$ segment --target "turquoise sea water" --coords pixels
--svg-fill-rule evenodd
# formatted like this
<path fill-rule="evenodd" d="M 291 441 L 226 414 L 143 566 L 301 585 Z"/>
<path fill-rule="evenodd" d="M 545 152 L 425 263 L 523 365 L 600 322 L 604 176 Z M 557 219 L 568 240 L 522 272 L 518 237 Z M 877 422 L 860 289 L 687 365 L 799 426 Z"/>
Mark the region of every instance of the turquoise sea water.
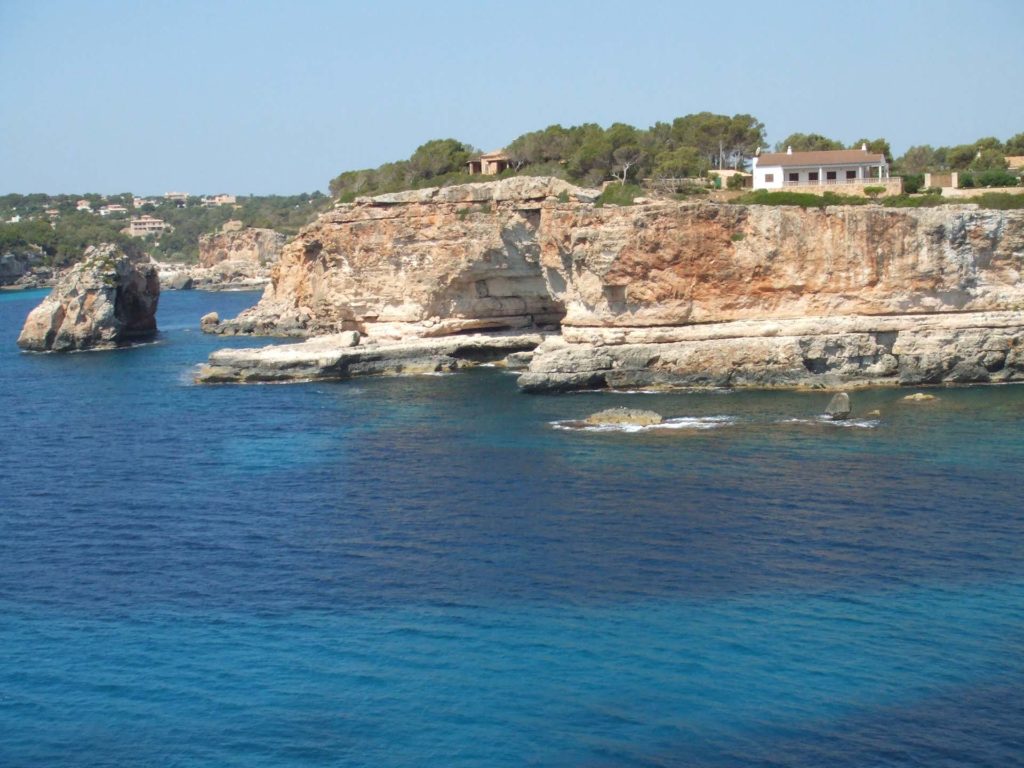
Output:
<path fill-rule="evenodd" d="M 829 398 L 819 393 L 583 394 L 534 398 L 517 393 L 512 377 L 494 368 L 456 375 L 281 386 L 201 387 L 190 385 L 192 367 L 220 345 L 253 343 L 202 336 L 197 318 L 213 308 L 228 316 L 255 301 L 255 294 L 182 293 L 161 296 L 159 342 L 129 350 L 61 356 L 21 354 L 13 343 L 24 317 L 42 294 L 0 294 L 0 729 L 0 765 L 280 766 L 1011 766 L 1024 764 L 1024 387 L 943 389 L 933 403 L 905 404 L 903 391 L 854 392 L 855 421 L 843 427 L 816 420 Z M 672 416 L 673 430 L 585 433 L 562 423 L 620 403 Z"/>

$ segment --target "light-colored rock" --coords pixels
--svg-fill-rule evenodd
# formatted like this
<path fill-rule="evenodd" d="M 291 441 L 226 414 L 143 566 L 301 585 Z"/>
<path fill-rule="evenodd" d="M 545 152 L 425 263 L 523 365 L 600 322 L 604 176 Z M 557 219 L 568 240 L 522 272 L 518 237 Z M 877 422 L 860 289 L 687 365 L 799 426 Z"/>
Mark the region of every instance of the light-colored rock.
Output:
<path fill-rule="evenodd" d="M 220 321 L 219 313 L 213 311 L 203 315 L 200 319 L 200 327 L 205 329 L 209 327 L 216 326 Z"/>
<path fill-rule="evenodd" d="M 276 263 L 287 240 L 285 235 L 274 230 L 262 228 L 240 228 L 240 222 L 230 222 L 218 233 L 199 235 L 199 266 L 209 268 L 226 261 L 249 262 L 266 267 Z"/>
<path fill-rule="evenodd" d="M 867 205 L 820 209 L 654 201 L 637 206 L 594 206 L 596 194 L 553 179 L 517 177 L 495 182 L 395 193 L 338 206 L 307 227 L 285 248 L 259 305 L 215 327 L 217 333 L 313 336 L 354 329 L 372 339 L 397 341 L 470 332 L 561 328 L 562 340 L 547 340 L 536 352 L 519 382 L 528 391 L 605 387 L 827 387 L 1021 381 L 1024 371 L 1024 212 L 981 210 L 970 205 L 902 210 Z"/>
<path fill-rule="evenodd" d="M 196 380 L 201 383 L 234 383 L 334 379 L 346 379 L 370 375 L 407 375 L 453 371 L 503 359 L 512 352 L 534 349 L 543 339 L 538 334 L 490 336 L 478 334 L 434 339 L 415 339 L 402 342 L 362 344 L 358 332 L 349 331 L 314 338 L 300 343 L 275 345 L 252 349 L 223 349 L 211 354 L 208 364 L 199 369 Z"/>
<path fill-rule="evenodd" d="M 154 262 L 159 270 L 161 285 L 167 290 L 251 290 L 264 288 L 269 282 L 271 266 L 276 262 L 287 239 L 285 235 L 269 229 L 245 228 L 237 221 L 230 221 L 217 233 L 200 235 L 199 240 L 199 264 L 164 263 Z"/>
<path fill-rule="evenodd" d="M 587 424 L 598 425 L 619 425 L 648 426 L 657 425 L 663 423 L 663 417 L 654 411 L 621 407 L 617 407 L 600 411 L 590 415 L 584 420 Z"/>
<path fill-rule="evenodd" d="M 933 401 L 938 399 L 935 395 L 923 393 L 920 392 L 905 396 L 902 400 L 910 402 L 926 402 Z"/>
<path fill-rule="evenodd" d="M 851 406 L 849 394 L 845 392 L 841 392 L 835 394 L 831 399 L 825 409 L 825 415 L 834 420 L 844 420 L 848 418 L 851 412 Z"/>
<path fill-rule="evenodd" d="M 62 273 L 50 294 L 29 314 L 17 343 L 23 349 L 37 351 L 67 351 L 115 347 L 130 341 L 150 338 L 157 332 L 156 315 L 160 289 L 157 271 L 153 265 L 130 258 L 114 245 L 106 244 L 86 249 L 81 261 Z"/>
<path fill-rule="evenodd" d="M 191 290 L 194 284 L 194 280 L 188 271 L 181 271 L 168 273 L 165 277 L 161 272 L 161 287 L 165 290 Z"/>

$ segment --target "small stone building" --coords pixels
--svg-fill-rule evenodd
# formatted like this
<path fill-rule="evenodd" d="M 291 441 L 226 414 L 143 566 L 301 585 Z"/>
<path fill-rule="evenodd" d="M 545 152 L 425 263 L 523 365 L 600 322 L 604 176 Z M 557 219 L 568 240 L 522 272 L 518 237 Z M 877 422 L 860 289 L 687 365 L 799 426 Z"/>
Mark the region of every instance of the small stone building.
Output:
<path fill-rule="evenodd" d="M 488 153 L 481 155 L 478 159 L 473 159 L 467 162 L 467 172 L 471 175 L 496 175 L 507 169 L 509 165 L 509 157 L 501 150 Z"/>

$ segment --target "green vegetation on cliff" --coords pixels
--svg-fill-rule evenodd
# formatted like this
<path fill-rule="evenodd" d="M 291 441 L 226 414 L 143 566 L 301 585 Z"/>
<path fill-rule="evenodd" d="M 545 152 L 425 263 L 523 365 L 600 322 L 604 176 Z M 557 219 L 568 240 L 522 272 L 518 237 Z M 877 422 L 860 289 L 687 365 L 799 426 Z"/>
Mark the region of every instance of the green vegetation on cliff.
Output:
<path fill-rule="evenodd" d="M 672 178 L 704 175 L 709 169 L 741 167 L 765 141 L 764 125 L 751 115 L 739 114 L 731 117 L 704 112 L 676 118 L 670 123 L 660 122 L 647 129 L 639 129 L 623 123 L 615 123 L 606 129 L 592 123 L 566 128 L 554 125 L 516 137 L 505 149 L 510 168 L 501 175 L 550 175 L 588 186 L 616 180 L 623 184 L 647 177 Z M 419 147 L 409 159 L 385 164 L 377 168 L 343 172 L 330 182 L 330 192 L 343 201 L 349 201 L 358 196 L 405 189 L 482 180 L 466 173 L 466 162 L 480 154 L 468 144 L 452 139 L 433 140 Z"/>
<path fill-rule="evenodd" d="M 765 126 L 748 113 L 730 116 L 701 112 L 640 129 L 624 123 L 615 123 L 605 129 L 593 122 L 567 128 L 557 124 L 516 137 L 504 149 L 509 168 L 491 179 L 520 174 L 553 176 L 586 186 L 597 186 L 614 180 L 624 185 L 645 180 L 664 182 L 705 177 L 716 169 L 743 169 L 759 147 L 766 147 Z M 975 186 L 1015 186 L 1018 178 L 1006 172 L 1005 156 L 1024 155 L 1024 132 L 1003 142 L 988 136 L 973 143 L 951 147 L 913 146 L 902 157 L 894 157 L 886 138 L 860 138 L 848 145 L 818 133 L 794 133 L 775 144 L 776 151 L 804 151 L 867 147 L 869 151 L 885 155 L 895 175 L 946 171 L 977 172 L 969 178 Z M 481 176 L 467 174 L 467 162 L 481 155 L 470 144 L 452 138 L 431 140 L 420 146 L 408 159 L 390 162 L 373 169 L 345 171 L 330 181 L 330 193 L 341 202 L 349 202 L 357 197 L 416 188 L 482 181 Z"/>

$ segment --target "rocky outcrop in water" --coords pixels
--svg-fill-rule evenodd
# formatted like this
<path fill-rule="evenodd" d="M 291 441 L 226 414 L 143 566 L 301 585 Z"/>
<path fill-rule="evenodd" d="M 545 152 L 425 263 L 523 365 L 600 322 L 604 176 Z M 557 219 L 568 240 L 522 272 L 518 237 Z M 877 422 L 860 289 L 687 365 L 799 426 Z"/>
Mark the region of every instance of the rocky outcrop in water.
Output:
<path fill-rule="evenodd" d="M 848 418 L 851 412 L 851 402 L 848 393 L 840 392 L 833 396 L 827 405 L 824 414 L 832 420 L 844 420 Z"/>
<path fill-rule="evenodd" d="M 60 275 L 54 289 L 29 315 L 17 342 L 23 349 L 35 351 L 68 351 L 117 347 L 125 343 L 152 337 L 157 331 L 156 314 L 160 288 L 156 269 L 152 264 L 131 258 L 114 245 L 106 244 L 86 249 L 83 259 Z"/>
<path fill-rule="evenodd" d="M 818 209 L 659 201 L 628 207 L 594 205 L 594 193 L 551 179 L 523 177 L 487 183 L 386 195 L 338 207 L 302 231 L 284 250 L 261 302 L 238 318 L 210 326 L 216 332 L 308 336 L 353 330 L 377 340 L 441 336 L 480 330 L 561 327 L 537 347 L 519 381 L 527 392 L 607 387 L 839 387 L 851 385 L 1024 381 L 1024 212 L 980 210 L 972 205 L 903 210 L 867 205 Z"/>
<path fill-rule="evenodd" d="M 202 366 L 195 379 L 202 383 L 237 383 L 298 380 L 347 379 L 373 375 L 411 375 L 450 372 L 500 360 L 510 354 L 534 349 L 543 340 L 539 334 L 501 335 L 470 334 L 437 338 L 421 338 L 398 341 L 361 343 L 359 332 L 350 331 L 313 338 L 302 343 L 268 346 L 256 349 L 222 349 L 212 354 L 207 365 Z"/>

